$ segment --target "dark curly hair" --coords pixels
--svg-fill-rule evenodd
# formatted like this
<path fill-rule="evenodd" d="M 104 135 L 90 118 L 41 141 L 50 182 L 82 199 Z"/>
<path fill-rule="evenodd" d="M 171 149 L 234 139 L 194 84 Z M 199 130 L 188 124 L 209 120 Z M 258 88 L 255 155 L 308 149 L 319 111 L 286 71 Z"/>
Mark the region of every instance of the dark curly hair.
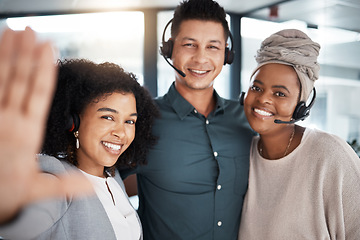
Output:
<path fill-rule="evenodd" d="M 135 97 L 138 117 L 136 123 L 135 137 L 133 141 L 126 151 L 120 156 L 116 164 L 109 171 L 113 174 L 114 167 L 120 168 L 129 166 L 134 167 L 138 164 L 145 164 L 148 148 L 155 144 L 156 140 L 152 133 L 152 124 L 154 120 L 159 114 L 158 110 L 152 98 L 147 90 L 138 83 L 134 74 L 125 72 L 123 68 L 115 64 L 106 62 L 107 63 L 97 64 L 85 59 L 73 59 L 58 62 L 59 69 L 57 86 L 50 112 L 48 120 L 45 138 L 41 153 L 49 155 L 67 161 L 76 166 L 77 162 L 75 152 L 75 138 L 73 134 L 66 126 L 72 114 L 81 114 L 88 104 L 114 92 L 127 93 L 132 93 Z"/>
<path fill-rule="evenodd" d="M 172 22 L 171 33 L 172 38 L 175 38 L 179 32 L 180 26 L 182 21 L 189 20 L 196 20 L 213 21 L 222 24 L 224 30 L 225 38 L 226 39 L 228 38 L 230 33 L 228 23 L 226 19 L 226 13 L 223 7 L 220 6 L 216 1 L 210 0 L 186 0 L 179 4 L 175 9 Z"/>

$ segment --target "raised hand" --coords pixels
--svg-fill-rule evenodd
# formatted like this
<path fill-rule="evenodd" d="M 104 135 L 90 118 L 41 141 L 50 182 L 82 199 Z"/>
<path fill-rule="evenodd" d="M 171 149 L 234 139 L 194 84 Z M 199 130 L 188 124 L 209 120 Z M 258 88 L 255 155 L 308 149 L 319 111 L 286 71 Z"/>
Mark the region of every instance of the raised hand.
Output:
<path fill-rule="evenodd" d="M 56 67 L 54 63 L 54 55 L 50 43 L 37 43 L 35 33 L 28 27 L 25 31 L 17 32 L 8 29 L 3 32 L 0 43 L 0 197 L 0 222 L 4 222 L 13 216 L 25 204 L 38 199 L 61 196 L 65 194 L 80 194 L 92 192 L 92 187 L 83 176 L 76 174 L 58 178 L 45 174 L 40 173 L 36 160 L 36 155 L 40 150 L 45 129 L 47 117 L 56 81 Z"/>

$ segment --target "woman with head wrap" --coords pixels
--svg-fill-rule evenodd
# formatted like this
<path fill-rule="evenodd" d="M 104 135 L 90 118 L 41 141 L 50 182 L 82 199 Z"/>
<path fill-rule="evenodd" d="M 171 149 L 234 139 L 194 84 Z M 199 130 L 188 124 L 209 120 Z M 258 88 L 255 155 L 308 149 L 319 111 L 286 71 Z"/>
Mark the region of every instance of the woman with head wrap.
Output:
<path fill-rule="evenodd" d="M 260 135 L 253 138 L 250 161 L 249 185 L 243 208 L 239 238 L 248 240 L 257 239 L 360 239 L 360 159 L 345 141 L 336 136 L 317 130 L 302 127 L 294 124 L 297 120 L 303 120 L 309 115 L 309 111 L 315 98 L 314 81 L 318 79 L 319 73 L 319 66 L 317 62 L 320 46 L 299 30 L 287 29 L 274 34 L 263 41 L 256 57 L 258 64 L 252 75 L 250 87 L 243 101 L 245 113 L 250 125 Z M 312 94 L 312 101 L 309 105 L 305 104 Z"/>

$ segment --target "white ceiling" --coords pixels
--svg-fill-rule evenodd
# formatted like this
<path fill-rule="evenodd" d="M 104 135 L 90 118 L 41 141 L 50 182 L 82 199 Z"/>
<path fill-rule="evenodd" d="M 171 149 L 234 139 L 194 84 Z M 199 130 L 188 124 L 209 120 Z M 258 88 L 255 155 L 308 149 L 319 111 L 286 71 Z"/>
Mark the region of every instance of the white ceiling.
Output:
<path fill-rule="evenodd" d="M 284 21 L 292 19 L 298 19 L 314 25 L 323 25 L 342 28 L 360 32 L 360 0 L 217 0 L 219 4 L 223 6 L 227 12 L 242 14 L 248 14 L 252 17 L 264 19 L 269 19 L 269 7 L 275 4 L 279 4 L 278 17 L 275 21 Z M 56 13 L 69 11 L 73 12 L 115 10 L 140 9 L 149 8 L 172 9 L 179 4 L 180 0 L 0 0 L 0 17 L 6 16 L 6 14 L 13 15 L 23 15 L 41 13 Z"/>
<path fill-rule="evenodd" d="M 174 8 L 179 4 L 180 0 L 0 0 L 0 13 L 22 13 L 33 12 L 68 11 L 95 10 L 118 9 L 155 8 Z M 217 2 L 224 7 L 226 11 L 231 11 L 235 13 L 243 13 L 282 1 L 276 0 L 218 0 Z"/>
<path fill-rule="evenodd" d="M 360 0 L 292 0 L 279 5 L 278 16 L 279 14 L 277 21 L 284 21 L 292 19 L 298 19 L 314 25 L 334 27 L 355 31 L 360 32 Z M 269 14 L 269 9 L 266 8 L 249 15 L 252 17 L 264 19 L 268 18 Z"/>

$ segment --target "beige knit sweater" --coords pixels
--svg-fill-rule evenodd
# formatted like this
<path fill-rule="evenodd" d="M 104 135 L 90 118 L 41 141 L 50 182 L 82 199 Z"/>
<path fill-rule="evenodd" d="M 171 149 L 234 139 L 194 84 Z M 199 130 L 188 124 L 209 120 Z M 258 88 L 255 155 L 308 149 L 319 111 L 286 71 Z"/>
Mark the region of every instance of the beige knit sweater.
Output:
<path fill-rule="evenodd" d="M 306 240 L 344 239 L 351 240 L 360 240 L 360 159 L 346 142 L 338 137 L 318 130 L 306 129 L 300 145 L 290 154 L 280 160 L 266 160 L 259 155 L 257 147 L 258 137 L 253 138 L 250 161 L 249 186 L 243 208 L 241 223 L 239 233 L 239 240 Z"/>

